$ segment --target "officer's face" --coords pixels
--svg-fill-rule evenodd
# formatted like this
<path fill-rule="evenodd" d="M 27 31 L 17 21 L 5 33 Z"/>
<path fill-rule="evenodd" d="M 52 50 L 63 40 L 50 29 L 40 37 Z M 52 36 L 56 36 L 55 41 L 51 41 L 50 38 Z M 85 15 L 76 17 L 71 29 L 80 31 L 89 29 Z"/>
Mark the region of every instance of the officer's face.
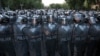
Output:
<path fill-rule="evenodd" d="M 36 19 L 34 18 L 32 22 L 34 26 L 36 23 Z"/>
<path fill-rule="evenodd" d="M 66 20 L 64 18 L 62 21 L 62 24 L 66 24 Z"/>
<path fill-rule="evenodd" d="M 62 24 L 66 24 L 66 20 L 65 22 L 63 19 Z"/>
<path fill-rule="evenodd" d="M 89 22 L 91 24 L 96 23 L 96 19 L 94 17 L 90 17 Z"/>
<path fill-rule="evenodd" d="M 90 19 L 89 22 L 90 25 L 92 23 Z"/>
<path fill-rule="evenodd" d="M 53 22 L 53 19 L 51 18 L 50 17 L 49 22 Z"/>
<path fill-rule="evenodd" d="M 93 20 L 89 20 L 89 24 L 91 24 L 96 23 L 94 19 L 94 22 Z"/>
<path fill-rule="evenodd" d="M 75 19 L 75 23 L 76 21 L 77 23 L 81 21 L 79 19 Z"/>

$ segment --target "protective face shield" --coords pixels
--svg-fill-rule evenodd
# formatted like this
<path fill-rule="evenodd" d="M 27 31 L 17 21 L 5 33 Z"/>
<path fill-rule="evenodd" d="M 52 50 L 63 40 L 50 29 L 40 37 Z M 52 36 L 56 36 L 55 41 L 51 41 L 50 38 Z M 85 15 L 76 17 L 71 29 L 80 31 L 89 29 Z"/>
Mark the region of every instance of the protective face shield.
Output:
<path fill-rule="evenodd" d="M 89 16 L 94 16 L 94 12 L 92 11 L 90 11 L 89 14 Z"/>
<path fill-rule="evenodd" d="M 47 15 L 43 15 L 42 17 L 42 21 L 43 23 L 47 23 Z"/>
<path fill-rule="evenodd" d="M 74 17 L 75 22 L 80 22 L 82 19 L 82 15 L 78 13 L 77 12 L 74 16 Z"/>
<path fill-rule="evenodd" d="M 31 22 L 32 25 L 36 25 L 40 23 L 39 18 L 35 17 L 32 17 Z"/>
<path fill-rule="evenodd" d="M 53 21 L 53 17 L 54 16 L 50 15 L 48 21 L 48 22 L 52 23 Z"/>
<path fill-rule="evenodd" d="M 36 18 L 33 18 L 32 20 L 32 24 L 35 25 L 36 25 L 37 21 L 36 22 Z"/>
<path fill-rule="evenodd" d="M 19 16 L 16 21 L 16 23 L 21 23 L 21 20 L 24 18 Z"/>
<path fill-rule="evenodd" d="M 57 19 L 59 24 L 62 24 L 62 18 L 65 18 L 65 15 L 61 15 L 57 17 L 59 18 Z"/>
<path fill-rule="evenodd" d="M 62 24 L 66 24 L 67 23 L 66 18 L 62 18 Z"/>
<path fill-rule="evenodd" d="M 0 24 L 9 24 L 10 20 L 9 18 L 5 17 L 1 18 L 0 19 Z"/>
<path fill-rule="evenodd" d="M 92 17 L 89 18 L 89 23 L 91 24 L 95 24 L 96 22 L 96 18 Z"/>
<path fill-rule="evenodd" d="M 71 13 L 71 11 L 69 10 L 65 12 L 66 15 L 70 15 Z"/>
<path fill-rule="evenodd" d="M 24 20 L 23 18 L 21 22 L 24 24 L 27 24 L 28 20 L 27 18 L 24 18 Z"/>
<path fill-rule="evenodd" d="M 19 16 L 16 21 L 16 23 L 26 24 L 28 20 L 26 20 L 28 19 L 20 16 Z"/>
<path fill-rule="evenodd" d="M 31 12 L 27 12 L 26 15 L 26 16 L 30 17 L 28 16 L 31 16 Z"/>

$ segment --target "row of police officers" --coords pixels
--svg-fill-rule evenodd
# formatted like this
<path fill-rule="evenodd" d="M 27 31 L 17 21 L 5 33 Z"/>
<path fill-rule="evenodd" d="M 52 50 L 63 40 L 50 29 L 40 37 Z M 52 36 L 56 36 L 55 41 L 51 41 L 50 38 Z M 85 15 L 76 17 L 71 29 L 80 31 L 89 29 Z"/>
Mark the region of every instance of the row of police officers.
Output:
<path fill-rule="evenodd" d="M 43 12 L 43 13 L 39 11 L 32 12 L 28 11 L 25 11 L 28 13 L 26 13 L 22 11 L 18 11 L 15 13 L 14 11 L 14 13 L 10 11 L 11 12 L 0 13 L 0 56 L 34 56 L 55 56 L 56 52 L 58 52 L 60 56 L 98 56 L 100 55 L 99 51 L 100 52 L 100 18 L 99 13 L 98 15 L 96 14 L 95 16 L 94 12 L 91 11 L 90 14 L 88 13 L 85 14 L 84 12 L 76 11 L 72 11 L 65 13 L 61 13 L 61 10 L 59 14 L 58 13 L 57 11 L 56 11 L 52 13 L 52 10 L 48 10 L 48 12 Z"/>

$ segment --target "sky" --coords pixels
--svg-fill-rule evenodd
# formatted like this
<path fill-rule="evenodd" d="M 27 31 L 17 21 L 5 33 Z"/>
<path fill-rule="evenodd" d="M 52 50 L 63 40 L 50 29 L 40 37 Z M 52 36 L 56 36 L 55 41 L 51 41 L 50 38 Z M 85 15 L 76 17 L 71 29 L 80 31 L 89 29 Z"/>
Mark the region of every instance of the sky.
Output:
<path fill-rule="evenodd" d="M 53 3 L 57 3 L 61 4 L 65 2 L 65 0 L 42 0 L 42 3 L 46 6 L 48 6 Z"/>

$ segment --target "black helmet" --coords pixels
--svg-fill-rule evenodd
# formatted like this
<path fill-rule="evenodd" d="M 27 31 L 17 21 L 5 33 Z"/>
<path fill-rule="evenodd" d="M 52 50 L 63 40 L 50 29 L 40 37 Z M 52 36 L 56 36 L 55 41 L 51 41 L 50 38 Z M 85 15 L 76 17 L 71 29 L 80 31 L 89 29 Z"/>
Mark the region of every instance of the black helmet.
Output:
<path fill-rule="evenodd" d="M 17 23 L 27 24 L 28 20 L 26 17 L 18 16 L 16 22 Z"/>
<path fill-rule="evenodd" d="M 35 15 L 31 18 L 31 24 L 39 24 L 40 23 L 40 19 Z"/>
<path fill-rule="evenodd" d="M 10 19 L 6 17 L 1 17 L 0 20 L 0 24 L 9 24 L 10 23 Z"/>
<path fill-rule="evenodd" d="M 47 17 L 47 21 L 50 22 L 55 22 L 55 20 L 53 15 L 50 15 Z"/>
<path fill-rule="evenodd" d="M 78 22 L 83 21 L 83 15 L 81 13 L 77 12 L 74 14 L 74 18 L 75 22 Z"/>
<path fill-rule="evenodd" d="M 58 19 L 58 23 L 61 24 L 62 24 L 62 22 L 66 21 L 67 23 L 67 20 L 65 16 L 66 15 L 60 15 Z"/>
<path fill-rule="evenodd" d="M 90 17 L 89 20 L 90 25 L 91 24 L 95 24 L 96 22 L 96 18 L 94 17 Z"/>

